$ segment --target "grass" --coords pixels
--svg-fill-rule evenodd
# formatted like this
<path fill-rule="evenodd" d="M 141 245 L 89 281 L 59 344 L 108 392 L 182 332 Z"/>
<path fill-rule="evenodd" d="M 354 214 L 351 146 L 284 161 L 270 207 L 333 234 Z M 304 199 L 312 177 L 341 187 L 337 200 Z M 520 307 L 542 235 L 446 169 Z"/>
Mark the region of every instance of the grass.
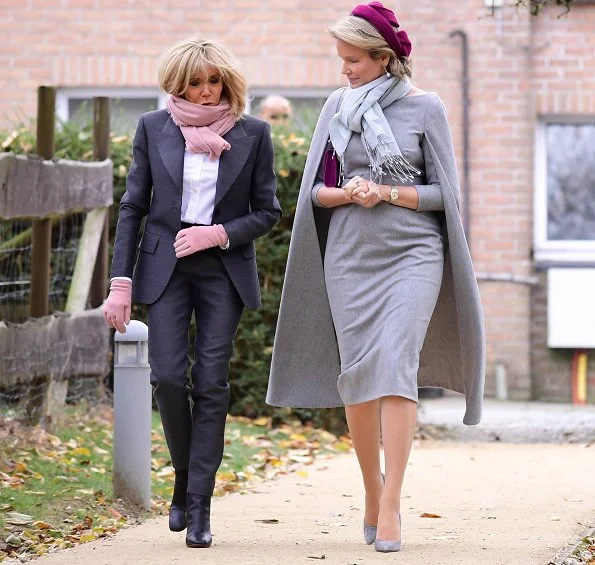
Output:
<path fill-rule="evenodd" d="M 16 421 L 0 417 L 0 562 L 8 556 L 40 555 L 56 548 L 63 548 L 116 533 L 119 528 L 136 523 L 151 515 L 167 513 L 172 492 L 174 473 L 166 446 L 158 413 L 154 412 L 152 426 L 152 509 L 149 513 L 112 496 L 112 408 L 80 406 L 66 410 L 61 426 L 51 435 L 39 428 L 25 428 Z M 297 425 L 285 425 L 273 429 L 269 418 L 252 419 L 230 417 L 227 422 L 225 456 L 217 476 L 215 495 L 246 489 L 260 481 L 293 471 L 306 472 L 302 469 L 317 458 L 351 449 L 348 441 L 323 431 Z"/>

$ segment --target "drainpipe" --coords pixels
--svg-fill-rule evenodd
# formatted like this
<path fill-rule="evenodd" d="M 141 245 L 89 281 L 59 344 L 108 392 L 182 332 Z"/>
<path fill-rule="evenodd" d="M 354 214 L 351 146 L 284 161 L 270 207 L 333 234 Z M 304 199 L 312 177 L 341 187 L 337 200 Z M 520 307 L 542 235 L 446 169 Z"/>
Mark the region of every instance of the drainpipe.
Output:
<path fill-rule="evenodd" d="M 469 108 L 470 104 L 469 89 L 469 66 L 468 37 L 465 31 L 458 29 L 453 31 L 448 36 L 452 38 L 458 36 L 461 38 L 462 48 L 462 77 L 461 82 L 463 114 L 462 123 L 463 147 L 463 175 L 462 192 L 464 205 L 463 208 L 463 224 L 464 230 L 469 247 L 471 247 L 470 220 L 469 171 Z"/>

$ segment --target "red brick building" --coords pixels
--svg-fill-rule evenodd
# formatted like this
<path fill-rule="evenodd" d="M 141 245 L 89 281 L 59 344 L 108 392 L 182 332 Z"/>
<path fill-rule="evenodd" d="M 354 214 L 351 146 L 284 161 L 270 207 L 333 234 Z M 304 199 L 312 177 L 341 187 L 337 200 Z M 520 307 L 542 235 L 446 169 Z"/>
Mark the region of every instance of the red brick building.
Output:
<path fill-rule="evenodd" d="M 595 1 L 574 0 L 570 14 L 559 17 L 562 9 L 550 9 L 538 17 L 505 5 L 490 13 L 485 3 L 499 5 L 502 0 L 419 0 L 415 2 L 388 0 L 413 42 L 414 82 L 423 89 L 439 92 L 449 111 L 465 196 L 469 238 L 485 309 L 488 340 L 488 394 L 496 393 L 496 373 L 506 377 L 511 398 L 570 400 L 572 347 L 549 349 L 547 338 L 547 272 L 550 267 L 569 265 L 582 273 L 595 264 L 595 149 L 595 85 Z M 36 87 L 43 83 L 59 87 L 58 114 L 67 120 L 86 98 L 102 93 L 121 99 L 122 121 L 164 101 L 156 87 L 156 67 L 159 54 L 174 41 L 194 33 L 223 40 L 241 61 L 255 98 L 274 91 L 291 97 L 297 103 L 316 103 L 342 82 L 339 62 L 326 27 L 351 9 L 353 1 L 279 0 L 160 1 L 148 0 L 3 0 L 0 29 L 4 39 L 0 59 L 0 126 L 6 126 L 19 115 L 35 116 Z M 589 398 L 595 398 L 593 381 Z"/>

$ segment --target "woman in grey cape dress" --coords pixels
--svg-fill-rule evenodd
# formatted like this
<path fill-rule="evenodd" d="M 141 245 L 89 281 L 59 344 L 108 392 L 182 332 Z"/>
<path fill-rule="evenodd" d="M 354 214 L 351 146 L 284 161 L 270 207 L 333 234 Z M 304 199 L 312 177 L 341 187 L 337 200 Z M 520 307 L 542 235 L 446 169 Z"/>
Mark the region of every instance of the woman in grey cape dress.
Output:
<path fill-rule="evenodd" d="M 276 335 L 267 400 L 271 405 L 315 407 L 345 405 L 348 426 L 361 469 L 365 490 L 364 539 L 379 552 L 398 551 L 401 547 L 401 490 L 415 428 L 418 386 L 439 386 L 466 394 L 465 424 L 476 424 L 480 421 L 485 361 L 483 317 L 477 286 L 459 214 L 459 190 L 453 146 L 443 103 L 437 95 L 415 88 L 409 79 L 411 42 L 392 12 L 377 1 L 355 7 L 351 14 L 330 27 L 349 87 L 333 92 L 322 110 L 309 153 L 297 207 Z M 329 139 L 341 163 L 340 187 L 324 185 L 323 155 Z M 380 473 L 380 437 L 384 448 L 385 474 Z"/>

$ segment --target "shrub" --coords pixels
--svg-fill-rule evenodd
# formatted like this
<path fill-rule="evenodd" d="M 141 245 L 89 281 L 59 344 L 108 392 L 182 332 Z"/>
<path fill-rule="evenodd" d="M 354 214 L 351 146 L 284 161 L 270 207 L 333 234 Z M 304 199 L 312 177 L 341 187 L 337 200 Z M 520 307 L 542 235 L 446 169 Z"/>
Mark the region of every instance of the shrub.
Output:
<path fill-rule="evenodd" d="M 263 304 L 261 309 L 245 311 L 236 336 L 236 349 L 231 368 L 231 413 L 251 416 L 272 415 L 276 421 L 296 417 L 303 422 L 311 422 L 337 433 L 343 433 L 346 427 L 343 409 L 308 410 L 304 409 L 274 409 L 264 403 L 266 392 L 275 329 L 291 233 L 302 175 L 313 128 L 295 132 L 285 128 L 275 127 L 272 133 L 275 156 L 275 170 L 277 177 L 277 195 L 283 210 L 282 218 L 270 233 L 256 241 L 256 247 Z"/>

